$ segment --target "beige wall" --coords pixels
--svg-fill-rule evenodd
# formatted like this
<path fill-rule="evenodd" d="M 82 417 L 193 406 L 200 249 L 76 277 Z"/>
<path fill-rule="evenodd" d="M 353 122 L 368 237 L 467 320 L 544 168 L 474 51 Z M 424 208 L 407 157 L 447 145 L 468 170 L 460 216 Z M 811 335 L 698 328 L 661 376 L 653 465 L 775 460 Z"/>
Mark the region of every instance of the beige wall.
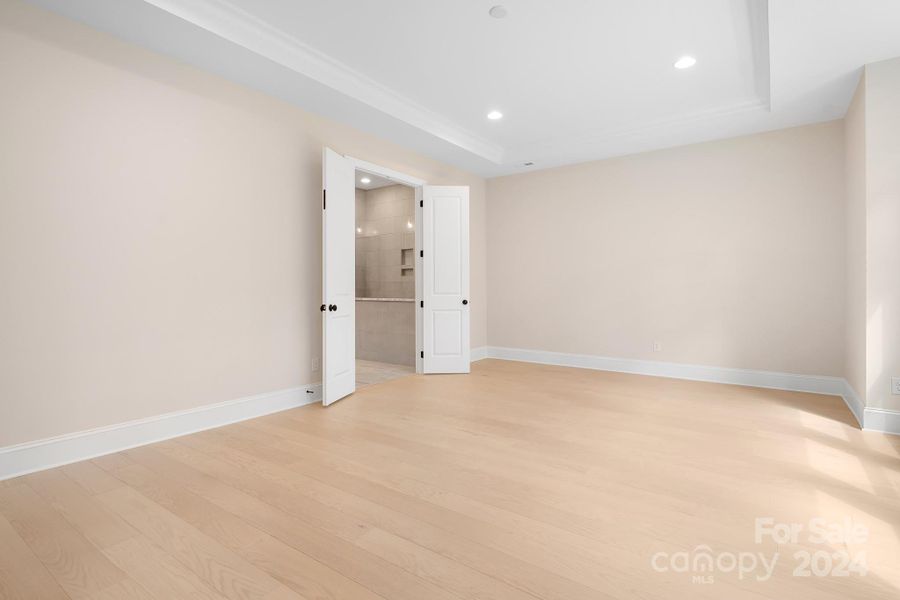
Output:
<path fill-rule="evenodd" d="M 321 240 L 321 153 L 322 145 L 435 183 L 471 185 L 472 345 L 483 346 L 486 334 L 485 181 L 266 96 L 17 1 L 0 2 L 0 282 L 0 446 L 8 445 L 310 383 L 321 378 L 310 370 L 311 358 L 320 354 Z"/>
<path fill-rule="evenodd" d="M 356 297 L 383 298 L 415 298 L 414 250 L 415 244 L 415 192 L 413 188 L 401 185 L 393 185 L 367 191 L 357 190 L 356 235 Z"/>
<path fill-rule="evenodd" d="M 865 405 L 866 379 L 866 324 L 867 320 L 866 297 L 866 162 L 865 158 L 866 136 L 866 112 L 865 79 L 864 74 L 844 119 L 845 139 L 846 200 L 846 296 L 845 307 L 846 341 L 844 374 L 861 401 Z"/>
<path fill-rule="evenodd" d="M 843 376 L 844 300 L 844 169 L 842 122 L 829 123 L 488 180 L 488 245 L 489 345 L 820 375 Z M 653 341 L 661 341 L 662 351 L 653 352 Z"/>
<path fill-rule="evenodd" d="M 890 376 L 900 376 L 900 235 L 897 230 L 900 225 L 900 58 L 872 64 L 866 66 L 865 89 L 867 200 L 866 265 L 867 341 L 866 355 L 867 375 L 866 406 L 900 411 L 900 395 L 891 395 L 890 390 Z"/>
<path fill-rule="evenodd" d="M 322 145 L 439 184 L 471 186 L 472 347 L 490 345 L 847 377 L 870 406 L 900 409 L 900 397 L 888 395 L 889 375 L 900 375 L 900 248 L 894 231 L 900 215 L 900 119 L 900 61 L 872 64 L 847 120 L 507 177 L 485 180 L 17 1 L 0 2 L 0 279 L 0 446 L 13 444 L 315 382 L 309 361 L 320 354 L 320 178 Z"/>

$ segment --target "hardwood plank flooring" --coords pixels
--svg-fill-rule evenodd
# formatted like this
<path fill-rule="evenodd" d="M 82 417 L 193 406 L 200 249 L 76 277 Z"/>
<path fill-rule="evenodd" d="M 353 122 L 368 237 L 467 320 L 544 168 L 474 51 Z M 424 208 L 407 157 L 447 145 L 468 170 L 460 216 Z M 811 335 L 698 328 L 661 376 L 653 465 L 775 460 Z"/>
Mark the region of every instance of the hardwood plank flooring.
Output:
<path fill-rule="evenodd" d="M 900 598 L 900 437 L 859 431 L 841 398 L 492 360 L 482 360 L 468 376 L 410 376 L 368 386 L 331 407 L 309 406 L 3 482 L 0 486 L 0 599 L 160 599 L 561 600 L 688 598 L 771 599 L 792 598 L 867 599 Z M 757 518 L 800 525 L 794 540 L 755 539 Z M 811 539 L 810 519 L 835 527 L 829 540 Z M 843 559 L 865 555 L 866 572 L 843 574 Z M 720 560 L 705 571 L 704 555 Z M 762 561 L 776 560 L 769 577 Z M 841 536 L 854 527 L 857 540 Z"/>

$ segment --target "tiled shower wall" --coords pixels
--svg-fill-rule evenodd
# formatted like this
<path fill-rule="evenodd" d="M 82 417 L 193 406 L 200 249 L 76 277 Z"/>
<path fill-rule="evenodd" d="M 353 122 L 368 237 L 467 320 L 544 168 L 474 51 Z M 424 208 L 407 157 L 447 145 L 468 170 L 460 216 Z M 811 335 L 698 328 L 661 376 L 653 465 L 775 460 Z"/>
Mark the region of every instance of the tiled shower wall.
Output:
<path fill-rule="evenodd" d="M 416 346 L 415 321 L 415 300 L 356 300 L 356 357 L 360 359 L 411 366 L 415 365 Z"/>
<path fill-rule="evenodd" d="M 414 253 L 415 232 L 414 189 L 401 185 L 395 185 L 367 191 L 356 189 L 356 297 L 361 298 L 415 298 Z"/>

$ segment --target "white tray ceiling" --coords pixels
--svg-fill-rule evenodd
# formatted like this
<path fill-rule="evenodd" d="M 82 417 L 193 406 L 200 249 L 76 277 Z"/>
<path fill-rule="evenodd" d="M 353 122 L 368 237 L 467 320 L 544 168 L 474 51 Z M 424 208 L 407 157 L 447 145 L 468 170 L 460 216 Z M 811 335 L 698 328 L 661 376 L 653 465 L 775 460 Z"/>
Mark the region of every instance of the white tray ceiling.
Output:
<path fill-rule="evenodd" d="M 900 55 L 900 3 L 896 0 L 555 0 L 508 0 L 506 19 L 492 19 L 487 13 L 493 2 L 469 1 L 378 0 L 31 0 L 41 5 L 133 41 L 482 175 L 493 176 L 834 119 L 843 117 L 863 64 Z M 685 53 L 697 57 L 696 67 L 681 71 L 671 65 Z M 484 115 L 493 108 L 503 111 L 504 119 L 490 122 Z"/>

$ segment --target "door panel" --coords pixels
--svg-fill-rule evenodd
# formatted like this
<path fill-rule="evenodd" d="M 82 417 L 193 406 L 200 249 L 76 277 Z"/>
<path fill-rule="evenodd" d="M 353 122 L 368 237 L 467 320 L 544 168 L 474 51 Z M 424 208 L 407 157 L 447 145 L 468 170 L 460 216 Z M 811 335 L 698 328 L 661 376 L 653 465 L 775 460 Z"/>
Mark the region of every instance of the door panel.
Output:
<path fill-rule="evenodd" d="M 469 297 L 469 188 L 465 186 L 422 186 L 423 242 L 422 272 L 423 286 L 423 341 L 424 355 L 423 364 L 425 373 L 468 373 L 470 369 Z"/>
<path fill-rule="evenodd" d="M 327 405 L 355 391 L 355 172 L 351 161 L 325 147 L 323 154 L 323 302 L 323 404 Z"/>
<path fill-rule="evenodd" d="M 435 357 L 459 356 L 462 350 L 460 345 L 462 340 L 458 332 L 460 332 L 463 325 L 461 318 L 461 310 L 435 310 L 432 317 L 433 329 L 433 352 Z"/>
<path fill-rule="evenodd" d="M 437 196 L 437 201 L 433 201 L 433 220 L 439 225 L 431 229 L 434 233 L 434 260 L 430 263 L 433 267 L 434 283 L 433 293 L 443 295 L 462 295 L 461 218 L 461 198 L 454 196 Z"/>

